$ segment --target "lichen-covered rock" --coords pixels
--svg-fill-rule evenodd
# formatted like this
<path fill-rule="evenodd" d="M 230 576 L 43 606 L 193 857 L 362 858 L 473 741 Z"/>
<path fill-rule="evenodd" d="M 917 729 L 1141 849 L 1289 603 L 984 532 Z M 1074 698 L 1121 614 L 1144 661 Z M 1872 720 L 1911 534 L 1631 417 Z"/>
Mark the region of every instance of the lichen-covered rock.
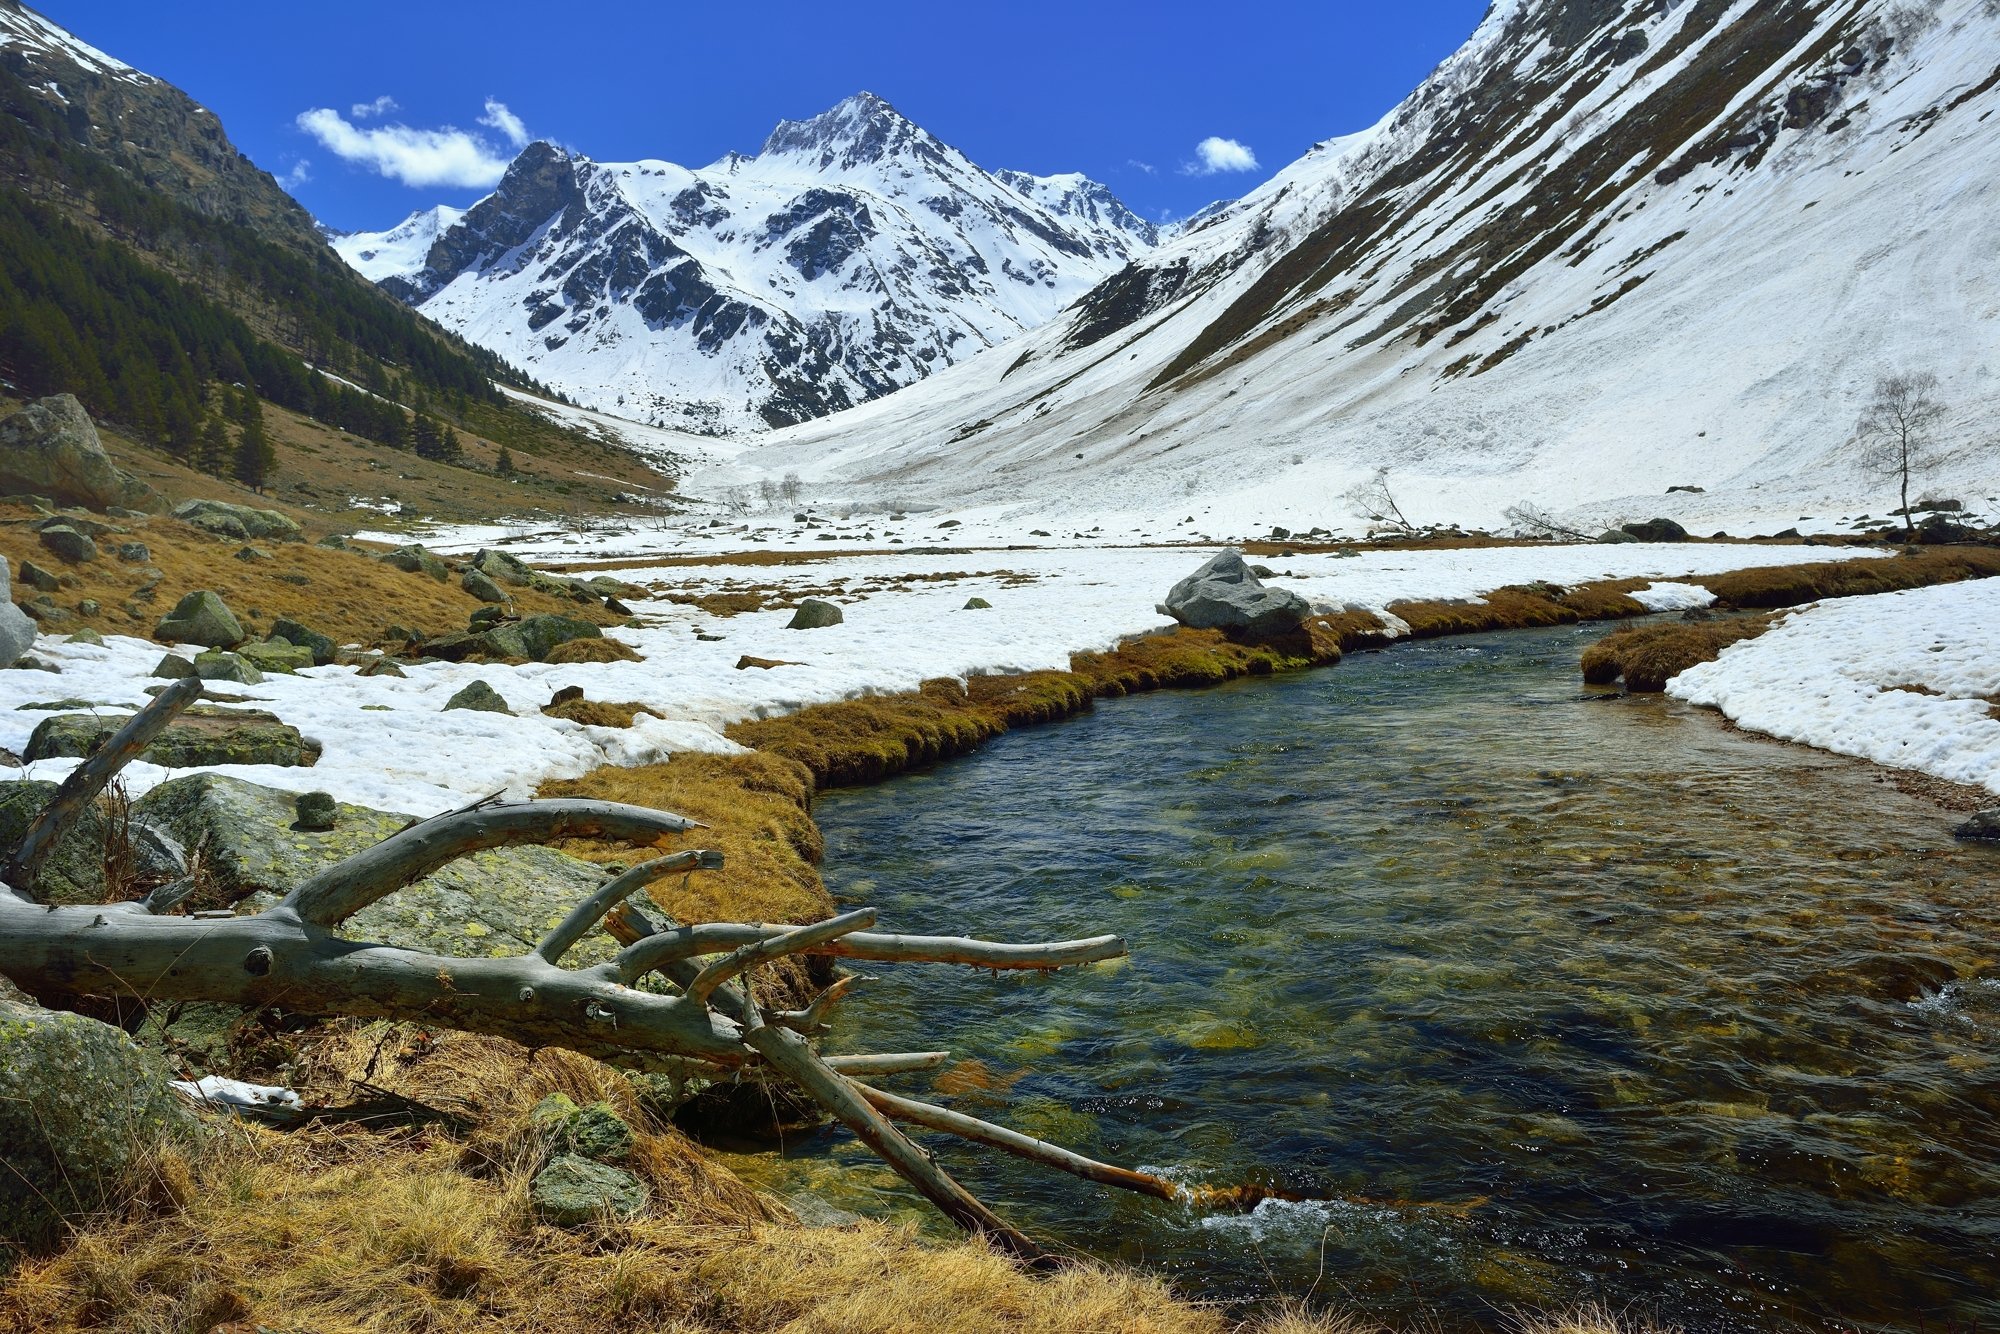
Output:
<path fill-rule="evenodd" d="M 166 1138 L 191 1133 L 194 1119 L 174 1098 L 164 1064 L 116 1028 L 78 1015 L 0 999 L 0 1144 L 5 1146 L 6 1171 L 0 1171 L 0 1242 L 37 1249 L 56 1239 L 65 1223 L 115 1202 L 135 1169 Z"/>
<path fill-rule="evenodd" d="M 509 596 L 494 579 L 476 569 L 467 569 L 461 577 L 461 583 L 466 592 L 485 603 L 500 604 L 509 602 Z"/>
<path fill-rule="evenodd" d="M 166 653 L 150 674 L 154 678 L 173 680 L 181 679 L 198 674 L 192 661 L 174 653 Z"/>
<path fill-rule="evenodd" d="M 536 572 L 516 557 L 508 553 L 494 549 L 480 549 L 470 562 L 471 568 L 501 583 L 517 586 L 530 586 L 538 576 Z"/>
<path fill-rule="evenodd" d="M 349 937 L 442 954 L 481 957 L 521 953 L 535 944 L 578 902 L 603 885 L 603 871 L 544 846 L 493 849 L 466 857 L 360 911 L 342 929 Z M 284 894 L 304 879 L 391 836 L 410 823 L 411 816 L 336 801 L 333 828 L 321 831 L 298 828 L 296 794 L 222 775 L 196 774 L 162 783 L 135 802 L 136 813 L 160 824 L 188 847 L 201 846 L 211 883 L 226 901 Z M 580 943 L 565 961 L 599 962 L 616 950 L 609 937 L 598 933 Z"/>
<path fill-rule="evenodd" d="M 269 712 L 198 704 L 187 709 L 140 755 L 143 760 L 172 769 L 227 764 L 269 764 L 283 766 L 309 766 L 318 760 L 321 747 Z M 90 755 L 130 718 L 124 713 L 53 715 L 38 724 L 23 752 L 26 760 Z"/>
<path fill-rule="evenodd" d="M 963 610 L 979 610 L 992 609 L 992 604 L 987 600 L 981 597 L 973 596 L 964 605 Z"/>
<path fill-rule="evenodd" d="M 9 581 L 9 568 L 5 557 L 0 557 L 0 667 L 13 664 L 32 648 L 38 631 L 36 622 L 12 602 Z"/>
<path fill-rule="evenodd" d="M 443 561 L 418 544 L 409 544 L 378 556 L 378 560 L 406 572 L 423 574 L 441 583 L 449 581 L 449 569 Z"/>
<path fill-rule="evenodd" d="M 31 493 L 101 511 L 112 506 L 127 506 L 140 510 L 157 507 L 159 499 L 152 489 L 121 472 L 105 452 L 93 423 L 77 399 L 68 393 L 33 401 L 0 423 L 0 492 Z"/>
<path fill-rule="evenodd" d="M 102 902 L 104 895 L 104 843 L 106 828 L 101 810 L 93 805 L 81 813 L 73 826 L 57 842 L 42 870 L 37 893 L 44 901 L 65 904 Z M 56 792 L 57 784 L 49 781 L 19 780 L 0 782 L 0 848 L 15 849 Z"/>
<path fill-rule="evenodd" d="M 207 590 L 197 590 L 184 596 L 170 613 L 159 621 L 154 630 L 155 638 L 177 643 L 189 643 L 224 649 L 245 639 L 245 633 L 238 619 L 217 594 Z"/>
<path fill-rule="evenodd" d="M 573 640 L 602 637 L 602 631 L 594 623 L 567 616 L 550 614 L 529 617 L 515 623 L 510 627 L 527 649 L 527 656 L 541 661 L 555 647 Z"/>
<path fill-rule="evenodd" d="M 541 1220 L 558 1227 L 573 1228 L 604 1220 L 633 1218 L 644 1211 L 650 1203 L 650 1193 L 640 1179 L 626 1170 L 567 1153 L 551 1160 L 532 1180 L 529 1199 Z"/>
<path fill-rule="evenodd" d="M 453 695 L 444 706 L 444 711 L 459 710 L 471 710 L 512 715 L 506 702 L 492 686 L 483 680 L 475 680 Z"/>
<path fill-rule="evenodd" d="M 23 559 L 19 576 L 20 582 L 40 592 L 52 593 L 60 590 L 62 585 L 60 576 L 30 560 Z"/>
<path fill-rule="evenodd" d="M 335 829 L 338 819 L 338 803 L 331 794 L 323 791 L 314 791 L 300 794 L 294 799 L 295 820 L 294 827 L 302 831 L 323 832 Z"/>
<path fill-rule="evenodd" d="M 145 564 L 151 560 L 150 548 L 142 542 L 132 541 L 119 543 L 114 552 L 121 562 L 137 564 Z"/>
<path fill-rule="evenodd" d="M 212 649 L 198 654 L 193 661 L 194 673 L 204 680 L 230 682 L 240 684 L 259 684 L 264 679 L 261 671 L 244 657 L 234 652 Z"/>
<path fill-rule="evenodd" d="M 259 670 L 289 674 L 314 665 L 315 657 L 312 648 L 275 637 L 267 641 L 252 641 L 239 645 L 235 653 Z"/>
<path fill-rule="evenodd" d="M 1290 591 L 1266 588 L 1245 562 L 1240 553 L 1232 549 L 1219 554 L 1173 587 L 1159 610 L 1189 628 L 1233 630 L 1261 637 L 1295 633 L 1311 613 L 1310 603 Z"/>
<path fill-rule="evenodd" d="M 622 1160 L 629 1156 L 635 1141 L 634 1132 L 609 1104 L 601 1101 L 580 1107 L 565 1095 L 556 1092 L 544 1098 L 531 1113 L 533 1123 L 549 1145 L 555 1150 L 602 1161 Z"/>
<path fill-rule="evenodd" d="M 844 622 L 844 614 L 839 606 L 823 599 L 807 598 L 799 606 L 785 628 L 805 630 L 830 627 Z"/>
<path fill-rule="evenodd" d="M 42 529 L 38 535 L 42 545 L 59 558 L 70 563 L 80 563 L 97 559 L 99 553 L 95 542 L 91 537 L 66 524 L 58 524 Z"/>
<path fill-rule="evenodd" d="M 280 618 L 272 626 L 272 637 L 310 650 L 312 665 L 323 665 L 332 662 L 339 649 L 338 644 L 330 637 L 292 619 Z"/>
<path fill-rule="evenodd" d="M 286 516 L 275 511 L 207 499 L 191 499 L 175 507 L 172 512 L 175 517 L 217 535 L 238 540 L 258 539 L 292 542 L 303 541 L 303 533 L 298 524 Z"/>

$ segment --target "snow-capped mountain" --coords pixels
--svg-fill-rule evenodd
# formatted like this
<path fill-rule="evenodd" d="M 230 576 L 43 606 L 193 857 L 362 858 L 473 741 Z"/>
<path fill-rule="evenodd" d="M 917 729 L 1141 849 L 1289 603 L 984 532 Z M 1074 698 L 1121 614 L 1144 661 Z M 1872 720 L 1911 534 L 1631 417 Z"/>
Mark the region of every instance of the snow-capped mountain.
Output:
<path fill-rule="evenodd" d="M 1042 329 L 892 396 L 758 441 L 717 482 L 800 471 L 822 496 L 1097 514 L 1212 514 L 1211 527 L 1356 525 L 1344 493 L 1382 467 L 1413 519 L 1493 523 L 1516 501 L 1602 518 L 1678 515 L 1692 524 L 1748 514 L 1835 519 L 1894 502 L 1855 470 L 1847 441 L 1875 378 L 1902 368 L 1935 370 L 1956 413 L 1949 430 L 1967 444 L 1988 430 L 2000 357 L 2000 10 L 1993 0 L 1498 0 L 1467 44 L 1374 128 L 1323 143 L 1244 199 L 1212 211 L 1114 275 Z M 2000 457 L 1990 448 L 1937 481 L 1946 494 L 2000 493 Z"/>
<path fill-rule="evenodd" d="M 733 154 L 698 172 L 658 160 L 606 165 L 541 142 L 525 148 L 494 193 L 459 216 L 428 209 L 387 232 L 348 235 L 336 246 L 358 269 L 445 326 L 499 353 L 583 404 L 643 421 L 703 431 L 758 429 L 811 419 L 885 394 L 1047 321 L 1071 301 L 1155 243 L 1156 232 L 1099 184 L 1076 175 L 991 174 L 865 92 L 810 120 L 781 122 L 755 157 Z"/>

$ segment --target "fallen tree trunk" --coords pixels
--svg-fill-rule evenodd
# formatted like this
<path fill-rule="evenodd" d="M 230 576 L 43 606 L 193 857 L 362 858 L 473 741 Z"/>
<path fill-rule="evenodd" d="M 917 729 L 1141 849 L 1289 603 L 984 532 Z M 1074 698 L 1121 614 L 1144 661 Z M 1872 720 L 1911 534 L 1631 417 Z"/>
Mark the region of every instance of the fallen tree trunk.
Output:
<path fill-rule="evenodd" d="M 676 1073 L 763 1073 L 792 1083 L 846 1125 L 947 1216 L 1024 1259 L 1046 1259 L 1039 1247 L 972 1196 L 883 1114 L 942 1129 L 1103 1181 L 1170 1197 L 1166 1182 L 1090 1160 L 971 1118 L 860 1086 L 852 1077 L 933 1068 L 947 1057 L 941 1052 L 820 1057 L 807 1038 L 858 979 L 841 979 L 801 1010 L 766 1012 L 755 999 L 755 970 L 792 955 L 1048 970 L 1117 957 L 1125 948 L 1115 935 L 1037 945 L 868 932 L 876 913 L 864 908 L 815 925 L 653 923 L 627 900 L 643 886 L 667 874 L 718 868 L 720 854 L 691 849 L 652 859 L 605 882 L 528 952 L 498 959 L 445 956 L 345 938 L 336 928 L 356 912 L 469 852 L 567 837 L 598 837 L 654 848 L 703 826 L 679 815 L 616 803 L 576 800 L 478 804 L 415 824 L 297 885 L 278 906 L 247 916 L 171 916 L 192 880 L 183 877 L 137 901 L 97 906 L 49 906 L 35 896 L 46 852 L 129 759 L 202 692 L 192 677 L 163 692 L 72 774 L 8 860 L 0 891 L 0 974 L 37 996 L 208 1002 L 330 1016 L 378 1017 L 453 1027 L 537 1046 L 558 1046 L 628 1068 Z M 577 941 L 601 925 L 624 947 L 607 963 L 571 968 L 560 962 Z M 636 985 L 655 972 L 679 989 L 668 995 Z"/>

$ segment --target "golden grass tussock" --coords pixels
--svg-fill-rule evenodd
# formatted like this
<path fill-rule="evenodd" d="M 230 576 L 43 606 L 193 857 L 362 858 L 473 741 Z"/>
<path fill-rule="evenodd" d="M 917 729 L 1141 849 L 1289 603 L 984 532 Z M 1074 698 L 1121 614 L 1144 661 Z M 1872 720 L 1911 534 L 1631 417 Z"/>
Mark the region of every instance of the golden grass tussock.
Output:
<path fill-rule="evenodd" d="M 594 726 L 622 728 L 630 728 L 640 713 L 656 717 L 664 717 L 658 710 L 639 702 L 605 702 L 578 698 L 546 706 L 540 711 L 545 715 Z"/>
<path fill-rule="evenodd" d="M 18 578 L 23 560 L 31 560 L 67 581 L 51 598 L 74 619 L 52 628 L 58 632 L 84 624 L 102 632 L 148 637 L 156 624 L 186 593 L 207 588 L 221 596 L 251 635 L 262 636 L 279 617 L 296 619 L 342 643 L 375 642 L 392 622 L 431 633 L 464 630 L 472 612 L 484 605 L 453 580 L 444 583 L 385 564 L 360 551 L 331 549 L 305 543 L 252 542 L 270 558 L 239 562 L 233 555 L 247 544 L 219 538 L 169 517 L 116 521 L 131 533 L 98 538 L 99 558 L 72 566 L 45 550 L 29 524 L 39 516 L 21 504 L 0 504 L 0 550 L 14 571 L 16 599 L 24 601 L 36 594 Z M 601 608 L 524 588 L 511 590 L 521 615 L 552 612 L 606 623 L 613 618 Z M 147 546 L 150 560 L 142 565 L 120 561 L 113 552 L 122 541 L 139 541 Z M 149 600 L 139 595 L 151 580 L 150 569 L 162 575 Z M 85 599 L 99 603 L 98 613 L 86 617 L 78 609 Z"/>
<path fill-rule="evenodd" d="M 712 848 L 725 854 L 725 868 L 653 886 L 655 901 L 681 921 L 815 922 L 831 914 L 834 906 L 817 872 L 824 846 L 808 809 L 814 783 L 808 769 L 779 754 L 742 755 L 678 754 L 665 763 L 626 768 L 604 767 L 578 778 L 545 782 L 537 794 L 544 797 L 580 797 L 625 802 L 680 813 L 710 826 L 686 836 L 684 846 Z M 626 845 L 579 842 L 566 845 L 567 852 L 594 860 L 630 862 L 634 853 Z"/>
<path fill-rule="evenodd" d="M 1581 667 L 1586 684 L 1607 685 L 1623 679 L 1628 690 L 1642 693 L 1663 691 L 1668 680 L 1698 664 L 1715 659 L 1729 645 L 1762 635 L 1772 624 L 1769 615 L 1730 619 L 1645 625 L 1620 629 L 1591 645 L 1582 654 Z"/>
<path fill-rule="evenodd" d="M 548 652 L 543 661 L 554 664 L 599 663 L 618 661 L 644 661 L 643 656 L 629 645 L 608 636 L 573 639 L 558 645 Z"/>
<path fill-rule="evenodd" d="M 1822 599 L 1887 592 L 2000 575 L 2000 549 L 1981 547 L 1932 547 L 1912 549 L 1892 557 L 1769 567 L 1695 578 L 1690 581 L 1707 588 L 1724 604 L 1744 608 L 1772 608 L 1793 606 Z"/>
<path fill-rule="evenodd" d="M 1488 593 L 1478 602 L 1413 600 L 1390 604 L 1388 611 L 1409 625 L 1413 639 L 1501 630 L 1535 628 L 1644 615 L 1649 609 L 1628 595 L 1651 581 L 1640 579 L 1592 582 L 1569 589 L 1546 584 L 1505 587 Z"/>

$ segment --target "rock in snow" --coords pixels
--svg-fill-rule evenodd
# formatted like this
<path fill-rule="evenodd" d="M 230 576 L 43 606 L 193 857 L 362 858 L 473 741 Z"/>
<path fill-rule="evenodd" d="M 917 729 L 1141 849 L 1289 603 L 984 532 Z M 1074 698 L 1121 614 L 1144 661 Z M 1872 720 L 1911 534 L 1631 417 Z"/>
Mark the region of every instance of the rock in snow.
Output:
<path fill-rule="evenodd" d="M 1188 628 L 1234 630 L 1261 637 L 1295 632 L 1311 613 L 1310 603 L 1295 593 L 1265 587 L 1236 550 L 1222 552 L 1172 588 L 1160 610 Z"/>

